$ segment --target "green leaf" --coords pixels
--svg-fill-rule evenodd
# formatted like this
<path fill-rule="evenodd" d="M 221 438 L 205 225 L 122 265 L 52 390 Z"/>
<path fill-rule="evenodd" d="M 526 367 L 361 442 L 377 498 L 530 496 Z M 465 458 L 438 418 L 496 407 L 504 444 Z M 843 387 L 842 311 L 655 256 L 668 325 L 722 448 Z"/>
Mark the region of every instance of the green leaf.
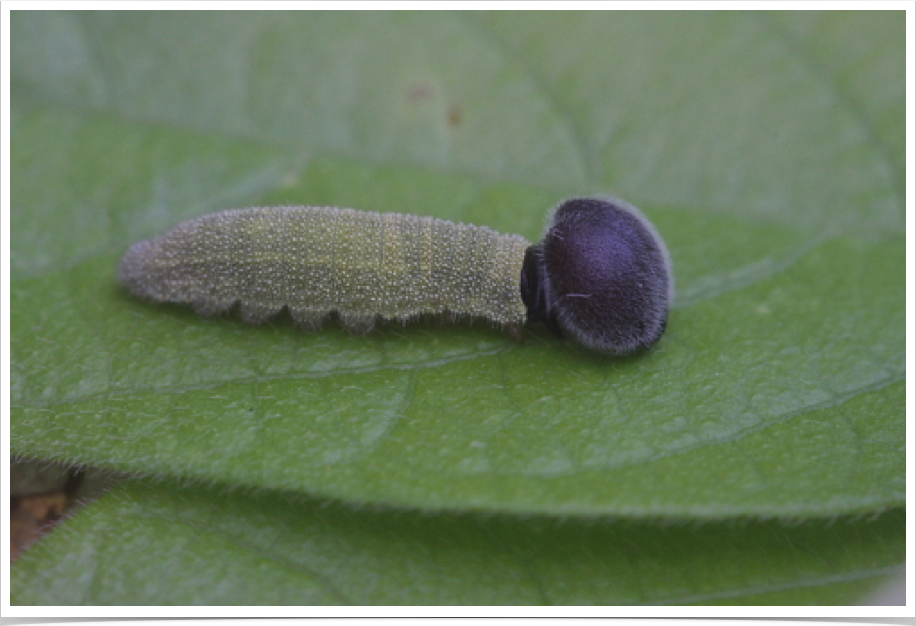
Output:
<path fill-rule="evenodd" d="M 160 605 L 217 604 L 393 604 L 406 605 L 565 604 L 830 604 L 854 601 L 901 571 L 894 566 L 905 548 L 905 510 L 897 509 L 874 519 L 815 521 L 790 526 L 779 522 L 720 523 L 695 526 L 616 522 L 560 522 L 551 519 L 487 518 L 469 515 L 417 515 L 407 511 L 363 511 L 275 494 L 242 495 L 139 482 L 120 489 L 78 515 L 27 553 L 12 571 L 12 604 Z"/>
<path fill-rule="evenodd" d="M 697 517 L 829 515 L 879 510 L 904 503 L 904 84 L 903 13 L 550 13 L 240 14 L 16 12 L 12 20 L 12 188 L 11 447 L 20 454 L 148 474 L 307 492 L 358 501 L 432 508 L 504 510 L 564 514 Z M 201 319 L 185 308 L 138 302 L 115 283 L 116 262 L 130 244 L 207 210 L 270 203 L 328 204 L 433 215 L 538 237 L 545 210 L 565 195 L 611 191 L 643 207 L 670 244 L 679 292 L 667 335 L 650 355 L 615 361 L 582 353 L 533 328 L 521 344 L 482 323 L 393 325 L 363 338 L 334 328 L 307 335 L 282 318 L 260 328 L 233 319 Z"/>

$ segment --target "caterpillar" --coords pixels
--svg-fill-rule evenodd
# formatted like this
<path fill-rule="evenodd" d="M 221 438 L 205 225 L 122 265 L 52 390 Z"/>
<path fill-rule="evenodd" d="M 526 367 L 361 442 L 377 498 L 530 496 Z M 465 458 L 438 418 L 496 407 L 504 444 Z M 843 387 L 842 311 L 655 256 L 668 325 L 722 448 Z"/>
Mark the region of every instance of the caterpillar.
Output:
<path fill-rule="evenodd" d="M 543 323 L 558 337 L 567 337 L 593 351 L 619 356 L 652 347 L 665 331 L 673 288 L 670 257 L 659 233 L 637 209 L 616 198 L 570 198 L 552 212 L 543 240 L 535 246 L 519 235 L 501 234 L 486 227 L 455 223 L 437 218 L 328 207 L 290 206 L 221 211 L 183 222 L 158 237 L 134 244 L 122 258 L 117 277 L 135 296 L 155 302 L 190 303 L 199 314 L 214 315 L 238 305 L 243 320 L 260 324 L 286 307 L 297 324 L 306 329 L 317 329 L 334 312 L 346 329 L 368 333 L 379 319 L 405 322 L 426 315 L 439 313 L 484 318 L 515 332 L 526 321 Z"/>

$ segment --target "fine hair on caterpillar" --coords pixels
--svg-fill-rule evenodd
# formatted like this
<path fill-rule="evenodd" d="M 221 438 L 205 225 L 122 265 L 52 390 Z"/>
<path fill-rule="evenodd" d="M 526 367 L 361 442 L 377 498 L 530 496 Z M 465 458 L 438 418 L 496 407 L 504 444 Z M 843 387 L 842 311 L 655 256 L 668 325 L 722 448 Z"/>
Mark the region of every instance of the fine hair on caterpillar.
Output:
<path fill-rule="evenodd" d="M 204 316 L 226 311 L 238 304 L 243 320 L 259 324 L 286 308 L 299 326 L 315 330 L 334 312 L 345 328 L 368 333 L 379 319 L 405 322 L 429 314 L 488 319 L 514 332 L 527 321 L 543 323 L 555 333 L 596 352 L 620 356 L 653 346 L 664 332 L 673 291 L 670 259 L 664 242 L 652 224 L 633 206 L 612 197 L 568 199 L 555 208 L 541 243 L 533 245 L 520 235 L 502 234 L 483 226 L 459 224 L 437 218 L 326 207 L 293 206 L 221 211 L 183 222 L 156 238 L 136 243 L 122 258 L 117 277 L 136 296 L 158 302 L 187 303 Z"/>

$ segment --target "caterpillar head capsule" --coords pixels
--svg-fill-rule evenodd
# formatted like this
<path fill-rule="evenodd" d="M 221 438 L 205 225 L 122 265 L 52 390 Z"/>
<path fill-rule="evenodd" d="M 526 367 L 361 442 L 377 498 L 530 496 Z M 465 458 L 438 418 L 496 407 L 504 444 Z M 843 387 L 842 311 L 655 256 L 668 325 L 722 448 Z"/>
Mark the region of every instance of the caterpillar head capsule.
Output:
<path fill-rule="evenodd" d="M 664 332 L 674 289 L 670 259 L 663 240 L 649 221 L 635 208 L 621 200 L 610 198 L 577 198 L 565 201 L 556 210 L 542 242 L 527 249 L 521 275 L 521 296 L 528 309 L 528 320 L 544 322 L 557 336 L 567 336 L 590 350 L 613 355 L 624 355 L 653 346 Z"/>

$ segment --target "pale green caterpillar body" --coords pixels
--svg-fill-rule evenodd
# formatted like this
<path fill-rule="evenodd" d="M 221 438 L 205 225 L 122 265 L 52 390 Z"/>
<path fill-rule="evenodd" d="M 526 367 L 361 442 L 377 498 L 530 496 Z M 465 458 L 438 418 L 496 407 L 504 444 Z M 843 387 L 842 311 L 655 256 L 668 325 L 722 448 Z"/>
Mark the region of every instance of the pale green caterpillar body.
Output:
<path fill-rule="evenodd" d="M 238 307 L 245 322 L 260 323 L 287 308 L 299 326 L 315 330 L 333 312 L 350 331 L 369 332 L 379 319 L 403 322 L 425 315 L 484 318 L 515 333 L 526 321 L 543 323 L 559 337 L 568 337 L 591 351 L 620 356 L 653 346 L 665 331 L 673 289 L 670 257 L 659 233 L 643 214 L 627 203 L 613 197 L 567 199 L 552 212 L 542 241 L 532 246 L 523 236 L 498 233 L 488 228 L 411 215 L 308 206 L 255 208 L 214 213 L 184 222 L 158 237 L 133 245 L 120 262 L 119 278 L 135 295 L 154 301 L 192 304 L 200 314 L 210 315 Z"/>
<path fill-rule="evenodd" d="M 134 245 L 122 259 L 118 278 L 136 295 L 156 301 L 192 304 L 197 312 L 207 315 L 225 311 L 238 304 L 243 320 L 259 324 L 287 307 L 293 319 L 304 328 L 315 329 L 334 311 L 347 329 L 360 332 L 370 331 L 378 319 L 404 322 L 424 315 L 445 313 L 455 316 L 482 317 L 509 328 L 525 323 L 527 310 L 519 290 L 519 278 L 528 242 L 522 236 L 501 234 L 485 227 L 459 224 L 440 219 L 392 213 L 378 213 L 326 207 L 293 206 L 221 211 L 184 222 L 159 237 Z"/>

